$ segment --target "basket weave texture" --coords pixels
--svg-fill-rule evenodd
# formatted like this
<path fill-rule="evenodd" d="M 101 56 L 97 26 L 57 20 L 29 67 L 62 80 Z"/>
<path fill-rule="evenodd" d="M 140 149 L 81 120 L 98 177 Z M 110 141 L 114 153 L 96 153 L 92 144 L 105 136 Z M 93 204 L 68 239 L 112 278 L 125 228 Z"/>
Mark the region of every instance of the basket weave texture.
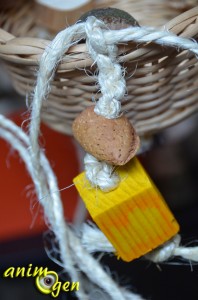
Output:
<path fill-rule="evenodd" d="M 150 43 L 138 45 L 132 41 L 127 44 L 119 46 L 119 61 L 126 70 L 127 94 L 122 103 L 122 109 L 131 121 L 140 135 L 149 135 L 172 125 L 189 116 L 198 109 L 198 61 L 194 54 L 174 48 L 158 46 L 154 43 Z M 54 79 L 51 84 L 51 91 L 46 102 L 44 100 L 42 115 L 43 120 L 50 126 L 59 131 L 71 134 L 71 126 L 74 119 L 84 108 L 92 104 L 93 95 L 96 100 L 101 95 L 97 83 L 96 73 L 84 43 L 70 47 L 57 69 Z M 39 60 L 45 48 L 49 44 L 51 37 L 45 30 L 40 28 L 35 22 L 34 8 L 32 3 L 25 1 L 23 6 L 7 9 L 0 12 L 1 27 L 0 32 L 0 56 L 10 73 L 13 84 L 17 91 L 23 95 L 31 94 L 35 84 Z M 182 37 L 198 39 L 198 7 L 193 8 L 181 14 L 181 11 L 191 7 L 186 4 L 181 7 L 177 5 L 178 1 L 146 0 L 137 1 L 112 1 L 108 3 L 111 6 L 123 9 L 132 14 L 141 25 L 155 26 L 159 28 L 165 25 L 166 29 Z M 97 1 L 95 7 L 107 7 L 107 2 Z"/>

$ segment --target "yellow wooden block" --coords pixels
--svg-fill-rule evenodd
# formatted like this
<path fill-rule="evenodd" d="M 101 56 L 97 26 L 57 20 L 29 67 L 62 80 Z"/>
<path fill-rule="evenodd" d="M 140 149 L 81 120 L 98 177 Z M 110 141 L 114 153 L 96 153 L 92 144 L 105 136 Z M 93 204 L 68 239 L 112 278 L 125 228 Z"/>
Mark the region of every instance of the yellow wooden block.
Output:
<path fill-rule="evenodd" d="M 143 255 L 165 242 L 175 235 L 179 230 L 179 225 L 170 211 L 162 196 L 136 157 L 134 159 L 124 166 L 119 168 L 118 171 L 121 181 L 118 188 L 107 193 L 92 187 L 89 181 L 87 180 L 84 172 L 77 176 L 73 181 L 89 212 L 93 219 L 109 240 L 117 251 L 117 255 L 125 261 L 130 261 Z"/>

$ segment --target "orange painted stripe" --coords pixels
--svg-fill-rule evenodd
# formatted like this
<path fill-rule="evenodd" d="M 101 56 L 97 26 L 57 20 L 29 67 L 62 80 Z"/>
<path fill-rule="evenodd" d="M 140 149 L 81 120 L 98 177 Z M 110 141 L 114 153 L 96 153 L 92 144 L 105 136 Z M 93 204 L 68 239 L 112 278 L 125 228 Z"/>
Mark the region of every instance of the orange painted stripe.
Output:
<path fill-rule="evenodd" d="M 160 235 L 161 239 L 164 239 L 164 241 L 167 237 L 167 233 L 164 229 L 166 226 L 166 222 L 165 222 L 160 210 L 159 209 L 155 204 L 153 201 L 153 206 L 154 207 L 150 208 L 150 214 L 156 221 L 158 225 L 157 227 L 154 223 L 154 225 L 156 230 Z M 144 200 L 145 202 L 149 202 L 153 200 L 152 195 L 153 195 L 152 192 L 149 196 L 149 198 L 145 197 Z M 161 202 L 161 198 L 160 200 L 158 197 L 157 202 Z"/>
<path fill-rule="evenodd" d="M 142 253 L 146 253 L 144 252 L 147 251 L 148 247 L 146 243 L 145 242 L 145 233 L 142 234 L 144 234 L 144 238 L 141 233 L 140 235 L 141 229 L 141 225 L 140 225 L 138 220 L 136 219 L 135 218 L 136 224 L 136 226 L 134 226 L 129 218 L 130 208 L 128 208 L 128 201 L 126 201 L 125 206 L 121 206 L 118 208 L 122 211 L 123 215 L 123 218 L 128 218 L 129 222 L 129 226 L 125 229 L 131 234 L 129 235 L 134 236 L 137 246 L 138 244 L 139 251 L 142 251 Z M 126 215 L 126 211 L 128 212 Z M 134 208 L 133 209 L 134 211 Z"/>
<path fill-rule="evenodd" d="M 158 232 L 153 224 L 150 219 L 150 216 L 148 210 L 149 209 L 147 204 L 145 203 L 144 198 L 146 196 L 140 196 L 140 195 L 136 198 L 134 198 L 134 200 L 137 204 L 139 207 L 139 203 L 141 207 L 144 207 L 148 209 L 146 210 L 142 210 L 142 214 L 145 220 L 146 224 L 145 226 L 143 222 L 143 224 L 141 225 L 146 227 L 147 234 L 151 237 L 152 246 L 151 248 L 155 247 L 155 245 L 160 245 L 162 241 L 160 236 Z M 154 234 L 155 232 L 155 238 L 153 234 L 152 233 L 151 235 L 151 230 Z"/>
<path fill-rule="evenodd" d="M 131 238 L 133 239 L 133 237 L 130 237 L 126 236 L 126 234 L 121 234 L 115 226 L 113 221 L 109 215 L 104 216 L 100 219 L 96 220 L 98 225 L 110 241 L 117 251 L 120 256 L 124 259 L 126 257 L 128 261 L 128 253 L 130 253 L 130 257 L 136 258 L 138 256 L 139 252 L 136 246 L 132 247 L 131 248 L 131 244 L 129 242 Z M 127 251 L 127 249 L 130 249 L 130 251 Z"/>
<path fill-rule="evenodd" d="M 157 194 L 156 196 L 152 194 L 152 191 L 149 192 L 151 196 L 153 201 L 160 212 L 163 218 L 166 223 L 166 227 L 164 227 L 164 229 L 166 228 L 167 234 L 173 236 L 175 232 L 176 229 L 178 233 L 179 227 L 179 226 L 164 200 L 159 202 L 157 198 Z"/>
<path fill-rule="evenodd" d="M 140 235 L 141 236 L 142 242 L 147 250 L 148 251 L 151 247 L 147 245 L 154 244 L 154 242 L 152 240 L 150 234 L 149 236 L 148 224 L 149 224 L 145 218 L 143 217 L 145 216 L 141 216 L 141 218 L 137 218 L 137 213 L 135 214 L 133 214 L 133 218 L 137 225 L 135 229 L 132 224 L 133 231 L 134 230 L 136 229 L 136 233 Z M 128 215 L 130 212 L 130 202 L 128 202 Z M 135 209 L 139 209 L 138 207 Z M 131 220 L 131 215 L 130 218 Z M 132 220 L 131 221 L 132 223 Z M 144 251 L 145 253 L 145 250 Z"/>

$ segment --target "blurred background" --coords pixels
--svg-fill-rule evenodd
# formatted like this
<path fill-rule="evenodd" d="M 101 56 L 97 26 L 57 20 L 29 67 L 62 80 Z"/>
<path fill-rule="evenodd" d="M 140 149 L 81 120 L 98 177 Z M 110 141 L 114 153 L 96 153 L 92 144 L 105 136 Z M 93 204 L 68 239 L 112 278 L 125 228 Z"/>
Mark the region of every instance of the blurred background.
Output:
<path fill-rule="evenodd" d="M 46 255 L 43 233 L 47 230 L 43 217 L 43 213 L 34 193 L 34 188 L 23 163 L 15 152 L 0 138 L 0 279 L 0 300 L 16 300 L 51 299 L 51 297 L 38 292 L 34 284 L 34 278 L 18 278 L 14 279 L 2 278 L 3 272 L 9 267 L 27 266 L 31 263 L 35 266 L 42 266 L 58 272 L 63 280 L 68 279 L 67 274 L 61 275 L 63 270 Z M 153 144 L 151 150 L 140 155 L 141 161 L 165 198 L 181 227 L 182 245 L 197 245 L 198 233 L 198 113 L 177 125 L 172 127 L 153 137 Z M 157 266 L 143 259 L 143 258 L 130 263 L 124 263 L 113 256 L 96 254 L 96 258 L 111 272 L 114 279 L 124 285 L 148 299 L 157 300 L 198 300 L 198 268 L 196 264 L 177 259 Z M 73 178 L 78 174 L 81 167 L 79 152 L 73 138 L 56 132 L 42 124 L 42 133 L 41 142 L 58 178 L 60 189 L 71 184 Z M 27 122 L 23 123 L 28 117 L 25 98 L 17 94 L 13 88 L 5 67 L 1 62 L 0 67 L 0 113 L 6 115 L 19 125 L 26 128 Z M 66 218 L 70 221 L 78 218 L 75 213 L 77 207 L 81 205 L 74 187 L 61 192 Z M 74 294 L 62 292 L 57 299 L 74 299 Z M 98 296 L 92 296 L 92 300 L 99 299 Z"/>

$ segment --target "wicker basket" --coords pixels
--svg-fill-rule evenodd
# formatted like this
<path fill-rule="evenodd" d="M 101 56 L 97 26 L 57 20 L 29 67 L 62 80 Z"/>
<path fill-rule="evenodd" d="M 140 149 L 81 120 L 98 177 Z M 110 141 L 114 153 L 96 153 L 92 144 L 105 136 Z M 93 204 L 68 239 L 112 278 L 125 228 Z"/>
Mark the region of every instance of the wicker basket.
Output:
<path fill-rule="evenodd" d="M 133 43 L 119 47 L 119 59 L 127 71 L 126 75 L 128 95 L 123 101 L 122 108 L 135 126 L 137 131 L 141 135 L 148 135 L 174 124 L 194 113 L 198 108 L 198 97 L 197 93 L 198 81 L 198 60 L 193 54 L 168 47 L 160 47 L 153 43 L 138 46 Z M 7 9 L 1 10 L 0 15 L 1 24 L 0 35 L 0 56 L 5 63 L 12 79 L 13 84 L 17 91 L 23 95 L 30 94 L 34 87 L 39 60 L 45 47 L 49 44 L 50 35 L 42 28 L 35 24 L 34 8 L 32 2 L 25 1 L 23 5 L 18 6 Z M 90 105 L 93 95 L 99 98 L 98 88 L 94 74 L 94 70 L 91 66 L 92 62 L 86 50 L 86 44 L 79 44 L 70 48 L 57 70 L 48 100 L 44 103 L 42 117 L 45 122 L 55 129 L 71 135 L 71 125 L 73 120 L 86 106 Z M 123 9 L 132 14 L 140 24 L 159 27 L 166 24 L 166 28 L 178 35 L 189 38 L 198 39 L 198 6 L 181 14 L 185 10 L 190 8 L 192 1 L 183 1 L 181 6 L 178 1 L 146 0 L 128 1 L 110 1 L 108 5 Z M 107 2 L 99 1 L 95 3 L 96 7 L 107 6 Z"/>

